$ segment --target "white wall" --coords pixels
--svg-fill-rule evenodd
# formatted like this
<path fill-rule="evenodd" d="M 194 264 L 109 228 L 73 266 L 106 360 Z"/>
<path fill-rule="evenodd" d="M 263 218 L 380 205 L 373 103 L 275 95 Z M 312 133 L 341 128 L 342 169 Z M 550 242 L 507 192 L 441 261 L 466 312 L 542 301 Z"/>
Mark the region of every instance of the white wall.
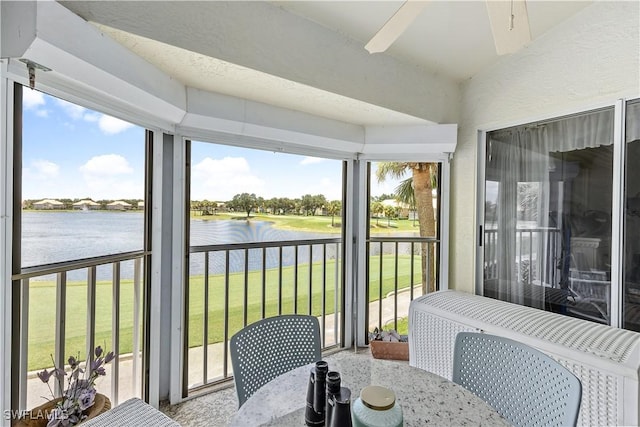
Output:
<path fill-rule="evenodd" d="M 452 168 L 452 185 L 450 271 L 449 287 L 472 292 L 474 288 L 475 262 L 478 227 L 476 218 L 477 188 L 477 130 L 489 130 L 590 109 L 607 104 L 611 105 L 619 98 L 634 98 L 640 96 L 640 2 L 601 1 L 595 3 L 544 35 L 516 54 L 505 57 L 496 65 L 475 76 L 463 85 L 461 115 L 457 145 Z"/>

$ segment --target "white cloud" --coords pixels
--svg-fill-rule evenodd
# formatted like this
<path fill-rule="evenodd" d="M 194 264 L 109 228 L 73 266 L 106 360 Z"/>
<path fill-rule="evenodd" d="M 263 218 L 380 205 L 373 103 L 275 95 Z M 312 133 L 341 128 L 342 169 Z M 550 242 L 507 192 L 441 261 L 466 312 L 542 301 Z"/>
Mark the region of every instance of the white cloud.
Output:
<path fill-rule="evenodd" d="M 109 116 L 103 114 L 99 119 L 98 124 L 100 129 L 106 134 L 110 135 L 119 133 L 133 127 L 133 124 L 113 117 Z"/>
<path fill-rule="evenodd" d="M 252 174 L 250 167 L 246 159 L 242 157 L 226 157 L 222 159 L 214 159 L 207 157 L 200 162 L 196 164 L 192 167 L 192 181 L 191 196 L 193 200 L 201 200 L 206 199 L 220 201 L 226 201 L 232 199 L 234 195 L 245 192 L 254 193 L 260 197 L 264 191 L 265 185 L 263 180 Z"/>
<path fill-rule="evenodd" d="M 327 159 L 321 158 L 305 156 L 300 162 L 300 165 L 305 165 L 321 163 L 325 161 Z"/>
<path fill-rule="evenodd" d="M 79 168 L 85 177 L 92 176 L 101 176 L 129 174 L 133 172 L 133 168 L 129 164 L 126 158 L 120 155 L 114 154 L 107 154 L 105 155 L 95 156 L 90 159 L 83 165 Z"/>
<path fill-rule="evenodd" d="M 387 178 L 384 182 L 379 182 L 375 176 L 371 176 L 371 196 L 379 196 L 383 194 L 395 194 L 396 189 L 402 180 L 403 179 Z"/>
<path fill-rule="evenodd" d="M 69 102 L 61 99 L 56 99 L 56 104 L 61 107 L 65 114 L 74 120 L 82 119 L 87 109 L 78 105 Z"/>
<path fill-rule="evenodd" d="M 89 110 L 85 108 L 57 98 L 56 102 L 69 117 L 74 120 L 83 120 L 90 123 L 97 123 L 102 132 L 108 135 L 116 134 L 126 130 L 134 126 L 134 125 L 125 121 L 100 113 Z"/>
<path fill-rule="evenodd" d="M 328 201 L 337 200 L 341 200 L 342 194 L 342 187 L 338 176 L 336 180 L 329 177 L 321 177 L 306 187 L 295 197 L 299 197 L 305 194 L 313 194 L 311 195 L 322 194 Z"/>
<path fill-rule="evenodd" d="M 23 93 L 23 107 L 27 110 L 34 110 L 37 117 L 47 118 L 49 114 L 48 110 L 40 107 L 46 106 L 46 101 L 43 93 L 35 90 L 24 88 Z"/>
<path fill-rule="evenodd" d="M 35 90 L 25 88 L 23 91 L 23 104 L 24 108 L 29 109 L 36 109 L 40 106 L 45 105 L 45 101 L 43 93 Z"/>
<path fill-rule="evenodd" d="M 29 162 L 23 169 L 23 179 L 22 190 L 24 198 L 36 198 L 53 197 L 52 194 L 60 194 L 60 189 L 65 187 L 60 183 L 61 175 L 59 165 L 48 160 L 41 159 L 37 159 Z"/>
<path fill-rule="evenodd" d="M 60 168 L 57 164 L 50 161 L 44 160 L 36 160 L 32 162 L 32 166 L 36 169 L 36 171 L 44 176 L 50 177 L 54 177 L 58 175 Z"/>
<path fill-rule="evenodd" d="M 25 168 L 25 174 L 31 179 L 48 179 L 57 177 L 59 175 L 60 167 L 56 163 L 46 160 L 39 160 L 33 160 L 27 168 Z"/>
<path fill-rule="evenodd" d="M 93 112 L 88 112 L 83 115 L 83 119 L 88 122 L 98 122 L 103 115 L 101 113 Z"/>
<path fill-rule="evenodd" d="M 122 176 L 110 176 L 98 178 L 94 176 L 86 179 L 85 186 L 87 190 L 82 193 L 90 195 L 94 200 L 107 199 L 115 200 L 116 199 L 139 199 L 143 198 L 144 192 L 144 185 L 142 177 L 139 179 L 123 179 Z M 80 195 L 76 197 L 86 197 Z"/>
<path fill-rule="evenodd" d="M 87 190 L 83 194 L 88 194 L 95 199 L 139 198 L 142 198 L 144 193 L 144 183 L 142 177 L 132 177 L 134 170 L 123 156 L 115 154 L 107 154 L 93 157 L 84 164 L 79 169 L 82 174 L 84 185 Z"/>

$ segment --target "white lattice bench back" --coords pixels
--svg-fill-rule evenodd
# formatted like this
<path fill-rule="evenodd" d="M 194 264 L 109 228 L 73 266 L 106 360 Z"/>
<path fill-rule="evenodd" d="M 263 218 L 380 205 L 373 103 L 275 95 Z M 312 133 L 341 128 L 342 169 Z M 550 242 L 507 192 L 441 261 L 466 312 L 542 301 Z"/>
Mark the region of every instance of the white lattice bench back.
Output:
<path fill-rule="evenodd" d="M 557 360 L 570 370 L 581 380 L 583 389 L 579 425 L 638 425 L 640 421 L 639 405 L 640 333 L 633 332 L 489 298 L 456 291 L 440 291 L 416 299 L 410 305 L 409 320 L 410 365 L 421 368 L 451 379 L 455 336 L 459 331 L 480 331 L 503 336 L 525 343 L 547 354 Z"/>

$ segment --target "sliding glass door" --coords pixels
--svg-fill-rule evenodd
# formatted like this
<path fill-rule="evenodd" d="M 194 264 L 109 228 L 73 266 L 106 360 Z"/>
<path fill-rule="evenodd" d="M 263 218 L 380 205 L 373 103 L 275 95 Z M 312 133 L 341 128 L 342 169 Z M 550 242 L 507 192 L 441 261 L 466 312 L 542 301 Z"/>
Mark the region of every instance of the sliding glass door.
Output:
<path fill-rule="evenodd" d="M 608 324 L 611 316 L 611 263 L 613 172 L 614 108 L 608 108 L 578 115 L 499 130 L 487 134 L 485 150 L 485 205 L 482 241 L 484 259 L 483 268 L 483 292 L 486 296 Z"/>

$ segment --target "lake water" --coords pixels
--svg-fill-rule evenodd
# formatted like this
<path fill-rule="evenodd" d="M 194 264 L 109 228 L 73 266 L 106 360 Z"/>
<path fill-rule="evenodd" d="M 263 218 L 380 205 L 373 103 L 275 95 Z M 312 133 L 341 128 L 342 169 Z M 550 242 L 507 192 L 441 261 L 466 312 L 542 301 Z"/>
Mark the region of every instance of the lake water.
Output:
<path fill-rule="evenodd" d="M 27 211 L 23 213 L 22 230 L 22 265 L 26 267 L 137 250 L 141 250 L 143 246 L 143 212 L 78 211 L 70 212 L 37 212 Z M 191 224 L 190 237 L 192 246 L 269 241 L 283 241 L 305 239 L 336 237 L 340 234 L 315 233 L 274 229 L 271 222 L 235 220 L 209 220 L 192 219 Z M 244 271 L 244 252 L 235 251 L 230 254 L 230 271 Z M 204 257 L 201 253 L 191 256 L 190 274 L 199 274 L 203 273 Z M 223 273 L 225 265 L 222 255 L 210 255 L 210 268 L 212 273 Z M 249 269 L 261 268 L 262 258 L 260 251 L 250 250 Z M 269 249 L 267 253 L 267 268 L 278 266 L 279 255 L 277 250 Z M 293 247 L 283 250 L 283 265 L 292 265 L 295 259 Z M 133 277 L 133 262 L 124 262 L 122 266 L 122 278 L 129 278 Z M 110 265 L 97 268 L 98 279 L 102 280 L 112 277 Z M 86 269 L 68 273 L 69 280 L 86 280 Z M 307 260 L 309 256 L 308 247 L 301 247 L 298 251 L 299 260 Z M 319 246 L 313 249 L 313 260 L 317 261 L 323 258 Z M 330 247 L 327 254 L 328 259 L 335 257 L 335 247 Z M 42 280 L 53 280 L 53 276 L 38 278 Z"/>
<path fill-rule="evenodd" d="M 82 211 L 65 212 L 39 212 L 27 211 L 23 213 L 22 230 L 22 266 L 27 267 L 138 250 L 143 249 L 143 212 Z M 339 233 L 318 233 L 275 229 L 271 222 L 238 220 L 212 220 L 192 219 L 190 226 L 191 246 L 254 242 L 275 242 L 340 237 Z M 281 260 L 278 248 L 266 249 L 265 263 L 267 268 L 276 268 L 281 261 L 283 266 L 293 265 L 296 261 L 296 248 L 284 247 Z M 314 245 L 311 254 L 312 262 L 321 261 L 325 255 L 328 260 L 335 259 L 337 255 L 336 245 L 328 245 L 324 255 L 321 245 Z M 209 264 L 210 274 L 224 273 L 226 264 L 223 253 L 210 253 Z M 236 272 L 245 270 L 245 251 L 232 251 L 229 256 L 230 272 Z M 189 270 L 191 275 L 204 274 L 204 254 L 191 254 Z M 249 271 L 263 268 L 262 250 L 253 250 L 249 250 L 248 267 Z M 133 261 L 121 263 L 121 278 L 128 279 L 133 278 Z M 109 264 L 97 268 L 98 281 L 111 279 L 112 268 Z M 298 263 L 307 263 L 310 257 L 309 246 L 299 246 L 297 250 Z M 86 280 L 87 270 L 69 271 L 68 280 Z M 409 244 L 401 244 L 398 252 L 408 254 L 411 250 Z M 383 247 L 384 253 L 393 253 L 395 249 L 391 242 Z M 378 244 L 371 246 L 370 255 L 376 255 L 380 252 Z M 55 276 L 49 275 L 31 280 L 54 280 Z M 416 233 L 397 233 L 397 235 L 416 235 Z M 414 251 L 420 247 L 416 245 Z"/>
<path fill-rule="evenodd" d="M 22 213 L 22 265 L 25 267 L 111 254 L 116 253 L 143 249 L 143 214 L 139 212 L 116 212 L 94 211 L 60 212 L 37 212 L 27 211 Z"/>

